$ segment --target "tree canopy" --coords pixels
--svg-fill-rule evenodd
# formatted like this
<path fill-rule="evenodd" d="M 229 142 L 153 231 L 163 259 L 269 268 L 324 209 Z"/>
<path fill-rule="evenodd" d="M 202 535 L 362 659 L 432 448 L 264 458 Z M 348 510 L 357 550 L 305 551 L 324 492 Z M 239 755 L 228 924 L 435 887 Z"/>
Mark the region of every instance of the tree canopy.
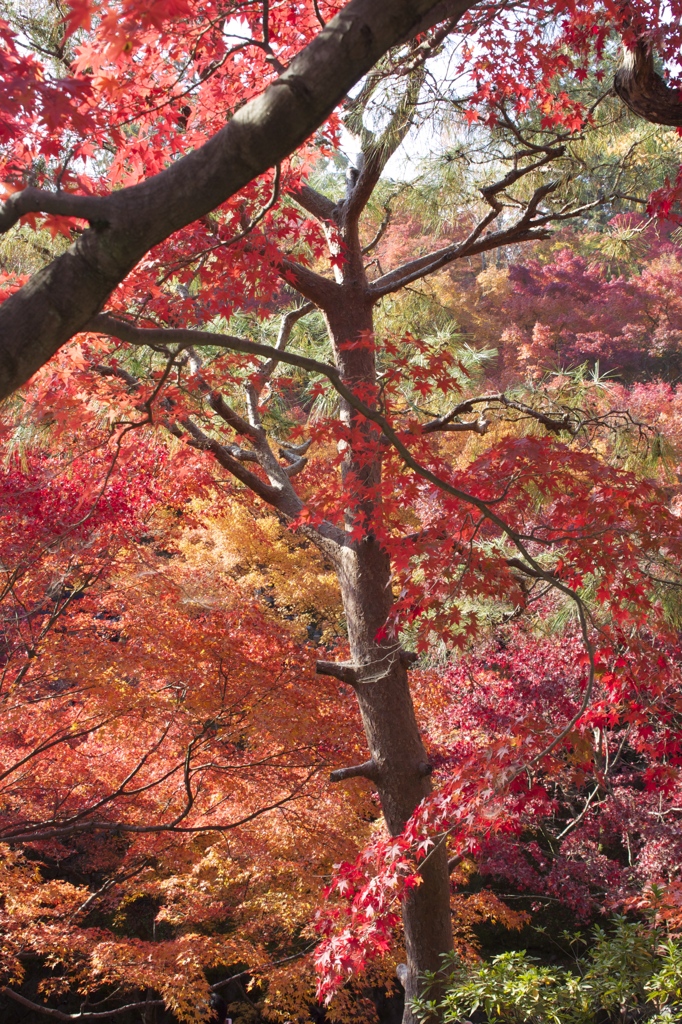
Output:
<path fill-rule="evenodd" d="M 403 1019 L 558 1021 L 571 1004 L 581 1024 L 639 1013 L 659 1022 L 679 1007 L 680 809 L 680 297 L 678 18 L 651 5 L 537 2 L 507 5 L 401 0 L 107 3 L 2 4 L 0 389 L 6 398 L 0 414 L 0 676 L 0 859 L 4 1012 L 64 1020 L 204 1021 L 228 1012 L 215 996 L 222 991 L 237 1021 L 375 1020 L 402 999 Z M 546 960 L 553 912 L 565 928 L 557 966 Z M 615 995 L 609 942 L 630 959 Z M 593 950 L 576 931 L 596 927 Z"/>

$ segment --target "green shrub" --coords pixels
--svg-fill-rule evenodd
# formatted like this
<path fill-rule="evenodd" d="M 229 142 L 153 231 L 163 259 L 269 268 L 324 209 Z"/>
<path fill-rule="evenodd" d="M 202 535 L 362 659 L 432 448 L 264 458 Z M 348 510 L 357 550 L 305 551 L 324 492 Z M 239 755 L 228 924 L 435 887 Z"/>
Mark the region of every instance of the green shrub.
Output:
<path fill-rule="evenodd" d="M 441 973 L 426 977 L 422 996 L 414 1003 L 417 1016 L 424 1021 L 437 1019 L 446 1024 L 458 1024 L 477 1012 L 490 1024 L 592 1024 L 644 1022 L 648 1024 L 671 1024 L 682 1021 L 682 944 L 663 937 L 659 930 L 618 917 L 609 930 L 595 928 L 589 941 L 578 935 L 566 935 L 567 947 L 563 952 L 574 960 L 571 968 L 543 965 L 524 951 L 505 953 L 480 964 L 466 964 L 453 955 L 448 958 Z"/>

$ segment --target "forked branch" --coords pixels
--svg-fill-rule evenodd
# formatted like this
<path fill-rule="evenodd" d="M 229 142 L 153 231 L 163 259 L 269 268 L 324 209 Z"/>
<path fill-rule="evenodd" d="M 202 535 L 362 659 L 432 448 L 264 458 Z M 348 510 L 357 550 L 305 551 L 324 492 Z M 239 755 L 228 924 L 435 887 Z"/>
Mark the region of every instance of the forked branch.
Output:
<path fill-rule="evenodd" d="M 555 220 L 561 220 L 574 215 L 579 210 L 566 210 L 543 213 L 540 208 L 542 203 L 559 185 L 558 181 L 548 182 L 536 188 L 518 219 L 506 228 L 488 231 L 507 206 L 501 200 L 507 189 L 524 177 L 542 168 L 565 153 L 562 146 L 537 147 L 544 154 L 529 164 L 519 167 L 519 160 L 532 154 L 523 152 L 515 156 L 513 168 L 499 180 L 481 189 L 482 196 L 491 209 L 474 226 L 467 237 L 417 258 L 381 276 L 369 286 L 370 294 L 377 300 L 431 274 L 460 259 L 519 242 L 550 237 L 546 225 Z"/>

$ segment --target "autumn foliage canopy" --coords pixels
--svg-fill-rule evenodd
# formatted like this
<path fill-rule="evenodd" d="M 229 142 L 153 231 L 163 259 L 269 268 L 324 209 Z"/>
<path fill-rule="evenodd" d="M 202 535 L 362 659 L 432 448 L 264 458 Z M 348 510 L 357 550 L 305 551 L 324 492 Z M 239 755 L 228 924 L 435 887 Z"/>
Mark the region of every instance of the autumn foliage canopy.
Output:
<path fill-rule="evenodd" d="M 682 926 L 681 422 L 682 280 L 674 131 L 656 137 L 666 162 L 660 174 L 630 157 L 647 143 L 629 121 L 621 130 L 623 156 L 603 193 L 589 146 L 609 125 L 610 85 L 622 51 L 656 53 L 673 94 L 681 11 L 638 3 L 421 4 L 408 39 L 398 34 L 377 67 L 305 140 L 234 194 L 178 227 L 187 197 L 168 192 L 167 211 L 127 265 L 108 233 L 136 188 L 195 160 L 197 192 L 205 186 L 201 161 L 224 129 L 317 40 L 333 38 L 335 16 L 369 18 L 370 2 L 74 2 L 0 8 L 1 318 L 86 249 L 110 297 L 82 314 L 77 331 L 0 409 L 0 967 L 6 1008 L 68 1019 L 209 1020 L 211 992 L 225 992 L 238 1020 L 369 1019 L 401 980 L 409 994 L 445 948 L 413 949 L 439 880 L 459 964 L 479 963 L 491 930 L 512 944 L 555 909 L 570 929 L 624 915 L 674 942 Z M 388 173 L 388 160 L 415 127 L 427 125 L 451 146 L 420 177 Z M 452 172 L 466 147 L 487 157 Z M 390 759 L 403 742 L 410 773 Z M 390 701 L 404 687 L 403 720 Z M 357 141 L 355 164 L 342 154 Z"/>

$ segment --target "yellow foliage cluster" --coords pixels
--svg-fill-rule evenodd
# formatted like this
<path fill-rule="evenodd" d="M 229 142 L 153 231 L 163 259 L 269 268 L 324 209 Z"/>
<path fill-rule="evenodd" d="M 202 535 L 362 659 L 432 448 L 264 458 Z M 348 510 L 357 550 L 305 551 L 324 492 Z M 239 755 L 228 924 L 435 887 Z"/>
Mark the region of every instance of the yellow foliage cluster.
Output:
<path fill-rule="evenodd" d="M 335 572 L 315 547 L 296 535 L 272 512 L 259 513 L 253 508 L 241 504 L 235 499 L 220 511 L 198 505 L 198 509 L 202 514 L 202 525 L 185 536 L 181 543 L 181 550 L 189 564 L 201 564 L 202 574 L 208 572 L 211 564 L 237 581 L 243 589 L 277 612 L 287 622 L 295 640 L 301 642 L 307 640 L 309 626 L 318 630 L 316 639 L 326 642 L 337 636 L 342 628 L 342 609 Z"/>

